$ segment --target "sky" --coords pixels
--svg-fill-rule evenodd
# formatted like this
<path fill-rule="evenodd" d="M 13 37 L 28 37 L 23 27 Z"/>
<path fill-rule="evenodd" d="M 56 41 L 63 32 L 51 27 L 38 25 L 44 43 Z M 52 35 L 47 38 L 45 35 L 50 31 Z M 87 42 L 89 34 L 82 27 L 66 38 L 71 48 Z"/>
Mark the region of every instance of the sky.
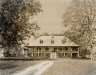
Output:
<path fill-rule="evenodd" d="M 50 34 L 54 33 L 58 33 L 56 34 L 63 32 L 61 31 L 65 28 L 62 28 L 62 16 L 66 9 L 70 4 L 70 0 L 39 0 L 42 5 L 42 8 L 40 8 L 44 11 L 38 14 L 38 15 L 34 17 L 34 21 L 37 21 L 39 26 L 40 26 L 41 30 L 38 31 L 38 33 L 42 33 L 46 32 Z"/>

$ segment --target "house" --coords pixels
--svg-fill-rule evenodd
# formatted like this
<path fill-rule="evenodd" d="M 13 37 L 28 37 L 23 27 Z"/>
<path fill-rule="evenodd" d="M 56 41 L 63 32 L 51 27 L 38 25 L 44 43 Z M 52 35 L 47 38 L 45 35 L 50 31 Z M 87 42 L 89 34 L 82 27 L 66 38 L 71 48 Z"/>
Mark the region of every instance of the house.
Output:
<path fill-rule="evenodd" d="M 29 57 L 36 58 L 40 59 L 38 58 L 43 58 L 47 59 L 45 58 L 51 59 L 49 58 L 53 59 L 60 58 L 68 57 L 73 58 L 73 57 L 78 58 L 79 56 L 79 45 L 76 44 L 64 36 L 42 36 L 40 37 L 32 42 L 33 43 L 29 43 L 29 45 L 25 47 L 28 48 L 24 51 L 27 51 L 27 56 Z"/>

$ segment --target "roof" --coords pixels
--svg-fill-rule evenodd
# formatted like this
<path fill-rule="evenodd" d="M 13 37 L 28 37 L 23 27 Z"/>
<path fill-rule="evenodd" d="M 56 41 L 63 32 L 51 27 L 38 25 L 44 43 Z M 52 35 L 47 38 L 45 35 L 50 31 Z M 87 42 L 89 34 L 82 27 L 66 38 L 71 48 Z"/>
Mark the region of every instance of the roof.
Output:
<path fill-rule="evenodd" d="M 30 45 L 27 45 L 32 47 L 33 45 L 33 47 L 36 46 L 80 46 L 76 44 L 64 36 L 42 36 L 32 42 L 28 44 Z M 40 44 L 40 40 L 44 41 L 42 42 L 44 43 Z M 66 42 L 62 43 L 62 41 L 63 40 Z M 54 43 L 51 43 L 51 41 L 54 41 Z"/>

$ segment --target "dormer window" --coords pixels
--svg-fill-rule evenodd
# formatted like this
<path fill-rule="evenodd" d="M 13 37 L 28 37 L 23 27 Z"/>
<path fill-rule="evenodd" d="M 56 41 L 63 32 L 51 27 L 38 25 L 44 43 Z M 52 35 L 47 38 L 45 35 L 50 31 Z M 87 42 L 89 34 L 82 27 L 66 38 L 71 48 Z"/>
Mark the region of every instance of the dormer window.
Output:
<path fill-rule="evenodd" d="M 51 40 L 51 44 L 54 44 L 54 40 Z"/>
<path fill-rule="evenodd" d="M 43 44 L 43 40 L 40 40 L 40 44 Z"/>
<path fill-rule="evenodd" d="M 62 44 L 65 44 L 67 40 L 68 39 L 63 39 L 62 42 Z"/>

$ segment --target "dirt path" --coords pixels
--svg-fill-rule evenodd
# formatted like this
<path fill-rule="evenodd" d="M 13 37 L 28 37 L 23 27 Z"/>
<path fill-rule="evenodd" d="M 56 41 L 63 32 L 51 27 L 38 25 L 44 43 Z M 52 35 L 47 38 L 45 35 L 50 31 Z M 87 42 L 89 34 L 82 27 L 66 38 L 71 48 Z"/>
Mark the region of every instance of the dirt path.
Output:
<path fill-rule="evenodd" d="M 52 61 L 45 61 L 37 65 L 33 66 L 27 68 L 22 71 L 18 72 L 14 74 L 11 75 L 41 75 L 46 69 L 47 71 L 47 68 L 51 66 L 53 63 Z"/>

